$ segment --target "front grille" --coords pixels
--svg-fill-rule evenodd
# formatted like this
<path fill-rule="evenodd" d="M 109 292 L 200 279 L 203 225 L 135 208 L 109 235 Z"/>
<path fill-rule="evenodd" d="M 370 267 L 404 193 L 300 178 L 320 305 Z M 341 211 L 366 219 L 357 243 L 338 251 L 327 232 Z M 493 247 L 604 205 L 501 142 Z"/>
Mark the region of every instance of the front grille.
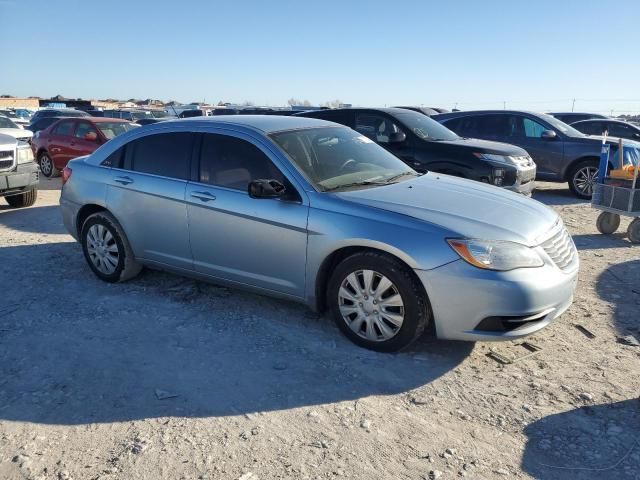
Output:
<path fill-rule="evenodd" d="M 548 239 L 541 243 L 541 246 L 549 256 L 556 266 L 563 270 L 567 270 L 571 268 L 577 259 L 577 251 L 574 242 L 564 226 L 559 223 L 559 227 Z"/>
<path fill-rule="evenodd" d="M 8 170 L 14 167 L 14 163 L 15 159 L 13 150 L 9 151 L 0 151 L 0 170 Z"/>

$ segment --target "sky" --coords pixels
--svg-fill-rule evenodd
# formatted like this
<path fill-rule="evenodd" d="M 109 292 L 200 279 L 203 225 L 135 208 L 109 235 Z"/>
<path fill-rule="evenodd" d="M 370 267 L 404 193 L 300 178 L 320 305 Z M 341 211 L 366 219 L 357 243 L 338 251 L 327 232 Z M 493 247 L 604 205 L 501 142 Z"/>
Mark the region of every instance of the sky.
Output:
<path fill-rule="evenodd" d="M 364 1 L 224 0 L 111 0 L 104 2 L 69 0 L 0 0 L 0 94 L 47 97 L 58 94 L 74 98 L 129 98 L 240 103 L 248 101 L 258 105 L 285 105 L 291 97 L 317 104 L 336 99 L 359 106 L 419 105 L 466 109 L 503 108 L 546 111 L 561 110 L 625 113 L 640 113 L 640 58 L 639 53 L 640 2 L 636 0 L 535 0 Z"/>

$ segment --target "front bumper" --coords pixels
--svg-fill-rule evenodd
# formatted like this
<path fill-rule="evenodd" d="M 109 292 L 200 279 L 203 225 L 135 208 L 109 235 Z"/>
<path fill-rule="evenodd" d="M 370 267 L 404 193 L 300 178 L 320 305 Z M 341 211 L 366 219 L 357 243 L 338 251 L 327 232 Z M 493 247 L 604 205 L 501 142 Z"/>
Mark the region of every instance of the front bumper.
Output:
<path fill-rule="evenodd" d="M 526 268 L 503 272 L 483 270 L 472 266 L 460 259 L 432 270 L 415 270 L 430 299 L 437 337 L 444 339 L 478 341 L 512 340 L 532 334 L 547 326 L 558 317 L 571 305 L 577 282 L 578 267 L 566 273 L 554 265 L 548 264 L 538 268 Z"/>
<path fill-rule="evenodd" d="M 39 180 L 39 172 L 37 164 L 31 162 L 24 164 L 18 164 L 14 170 L 0 172 L 0 196 L 18 194 L 38 186 Z"/>

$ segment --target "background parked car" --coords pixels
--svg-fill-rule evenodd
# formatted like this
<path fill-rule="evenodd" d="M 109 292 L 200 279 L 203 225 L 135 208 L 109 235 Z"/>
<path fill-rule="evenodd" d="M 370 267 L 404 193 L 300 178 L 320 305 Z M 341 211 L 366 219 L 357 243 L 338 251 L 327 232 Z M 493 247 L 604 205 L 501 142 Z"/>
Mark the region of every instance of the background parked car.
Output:
<path fill-rule="evenodd" d="M 522 111 L 494 110 L 496 111 L 467 111 L 444 114 L 432 117 L 463 137 L 480 138 L 514 144 L 527 150 L 537 165 L 537 179 L 555 182 L 568 182 L 572 192 L 580 198 L 589 199 L 591 197 L 598 169 L 601 146 L 601 139 L 587 136 L 570 126 L 549 115 Z"/>
<path fill-rule="evenodd" d="M 428 116 L 436 115 L 440 113 L 443 113 L 433 108 L 428 107 L 410 106 L 397 106 L 393 108 L 399 108 L 411 110 L 420 113 L 424 114 Z"/>
<path fill-rule="evenodd" d="M 638 141 L 640 138 L 640 127 L 624 121 L 609 119 L 592 119 L 575 122 L 571 126 L 574 128 L 587 135 L 603 135 L 606 131 L 609 136 Z"/>
<path fill-rule="evenodd" d="M 12 136 L 0 134 L 0 197 L 4 197 L 8 204 L 14 208 L 31 206 L 36 202 L 39 182 L 37 165 L 33 161 L 33 154 L 28 144 L 17 140 Z"/>
<path fill-rule="evenodd" d="M 0 134 L 8 135 L 13 137 L 18 140 L 26 142 L 30 142 L 33 134 L 30 130 L 25 129 L 21 126 L 16 124 L 10 119 L 0 114 Z"/>
<path fill-rule="evenodd" d="M 0 115 L 4 116 L 8 118 L 17 125 L 24 126 L 29 123 L 29 119 L 19 115 L 13 110 L 9 109 L 0 109 Z"/>
<path fill-rule="evenodd" d="M 90 117 L 87 113 L 79 110 L 71 109 L 58 109 L 48 108 L 35 112 L 31 119 L 30 123 L 33 124 L 39 120 L 43 118 L 50 117 Z"/>
<path fill-rule="evenodd" d="M 328 309 L 342 332 L 357 344 L 374 350 L 395 351 L 415 342 L 433 321 L 437 337 L 462 340 L 508 340 L 535 333 L 549 324 L 571 305 L 579 267 L 577 251 L 557 213 L 548 207 L 494 187 L 434 173 L 421 175 L 359 132 L 335 124 L 306 118 L 258 115 L 223 117 L 206 121 L 195 119 L 151 126 L 125 134 L 86 158 L 71 161 L 66 169 L 60 203 L 65 227 L 81 244 L 89 268 L 103 281 L 118 282 L 134 278 L 144 264 L 304 303 L 317 310 Z"/>
<path fill-rule="evenodd" d="M 563 122 L 567 124 L 571 124 L 578 121 L 589 119 L 605 119 L 609 118 L 604 115 L 592 113 L 574 112 L 556 112 L 547 114 L 550 115 Z"/>
<path fill-rule="evenodd" d="M 101 145 L 118 135 L 137 127 L 137 125 L 125 120 L 106 118 L 88 117 L 86 118 L 62 118 L 47 128 L 38 132 L 32 140 L 32 149 L 43 176 L 50 177 L 58 176 L 70 159 L 92 153 Z"/>
<path fill-rule="evenodd" d="M 434 171 L 488 183 L 524 194 L 530 194 L 535 186 L 536 166 L 524 149 L 501 143 L 465 139 L 423 114 L 400 108 L 349 108 L 343 109 L 310 111 L 298 113 L 297 116 L 328 120 L 348 126 L 387 149 L 417 171 Z"/>
<path fill-rule="evenodd" d="M 114 118 L 127 120 L 131 122 L 142 119 L 147 118 L 154 118 L 150 111 L 144 110 L 104 110 L 104 118 Z"/>
<path fill-rule="evenodd" d="M 34 121 L 25 127 L 29 131 L 33 132 L 34 135 L 41 130 L 43 130 L 62 118 L 66 118 L 68 117 L 56 116 L 52 116 L 50 117 L 42 117 Z"/>

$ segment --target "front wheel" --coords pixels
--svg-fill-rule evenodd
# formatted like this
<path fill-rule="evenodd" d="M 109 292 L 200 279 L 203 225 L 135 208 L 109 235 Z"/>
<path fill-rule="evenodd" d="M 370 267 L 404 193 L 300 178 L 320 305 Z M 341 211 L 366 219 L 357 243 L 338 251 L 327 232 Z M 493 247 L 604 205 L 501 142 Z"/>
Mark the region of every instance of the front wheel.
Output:
<path fill-rule="evenodd" d="M 572 169 L 568 180 L 569 184 L 569 188 L 573 194 L 579 198 L 586 199 L 591 199 L 598 174 L 599 165 L 596 161 L 586 160 L 578 164 Z"/>
<path fill-rule="evenodd" d="M 141 265 L 135 260 L 132 249 L 122 228 L 115 218 L 109 212 L 103 211 L 89 216 L 82 226 L 81 241 L 85 258 L 93 272 L 102 280 L 114 283 L 128 280 L 136 276 L 141 270 Z"/>
<path fill-rule="evenodd" d="M 60 171 L 56 168 L 54 163 L 52 159 L 47 152 L 42 152 L 38 157 L 38 162 L 40 169 L 42 173 L 45 177 L 50 178 L 56 177 L 60 175 Z"/>
<path fill-rule="evenodd" d="M 37 197 L 38 191 L 36 187 L 23 193 L 16 195 L 7 196 L 6 200 L 9 205 L 14 208 L 18 208 L 29 207 L 35 204 Z"/>
<path fill-rule="evenodd" d="M 337 325 L 344 334 L 356 344 L 372 350 L 384 352 L 394 352 L 406 347 L 422 335 L 428 323 L 430 316 L 428 302 L 423 288 L 411 270 L 392 257 L 385 254 L 374 252 L 363 252 L 352 255 L 341 262 L 333 272 L 329 282 L 328 295 L 328 304 Z"/>
<path fill-rule="evenodd" d="M 599 232 L 603 234 L 611 234 L 615 232 L 619 227 L 620 223 L 620 217 L 618 214 L 607 212 L 601 212 L 598 217 L 596 222 L 596 226 Z"/>

